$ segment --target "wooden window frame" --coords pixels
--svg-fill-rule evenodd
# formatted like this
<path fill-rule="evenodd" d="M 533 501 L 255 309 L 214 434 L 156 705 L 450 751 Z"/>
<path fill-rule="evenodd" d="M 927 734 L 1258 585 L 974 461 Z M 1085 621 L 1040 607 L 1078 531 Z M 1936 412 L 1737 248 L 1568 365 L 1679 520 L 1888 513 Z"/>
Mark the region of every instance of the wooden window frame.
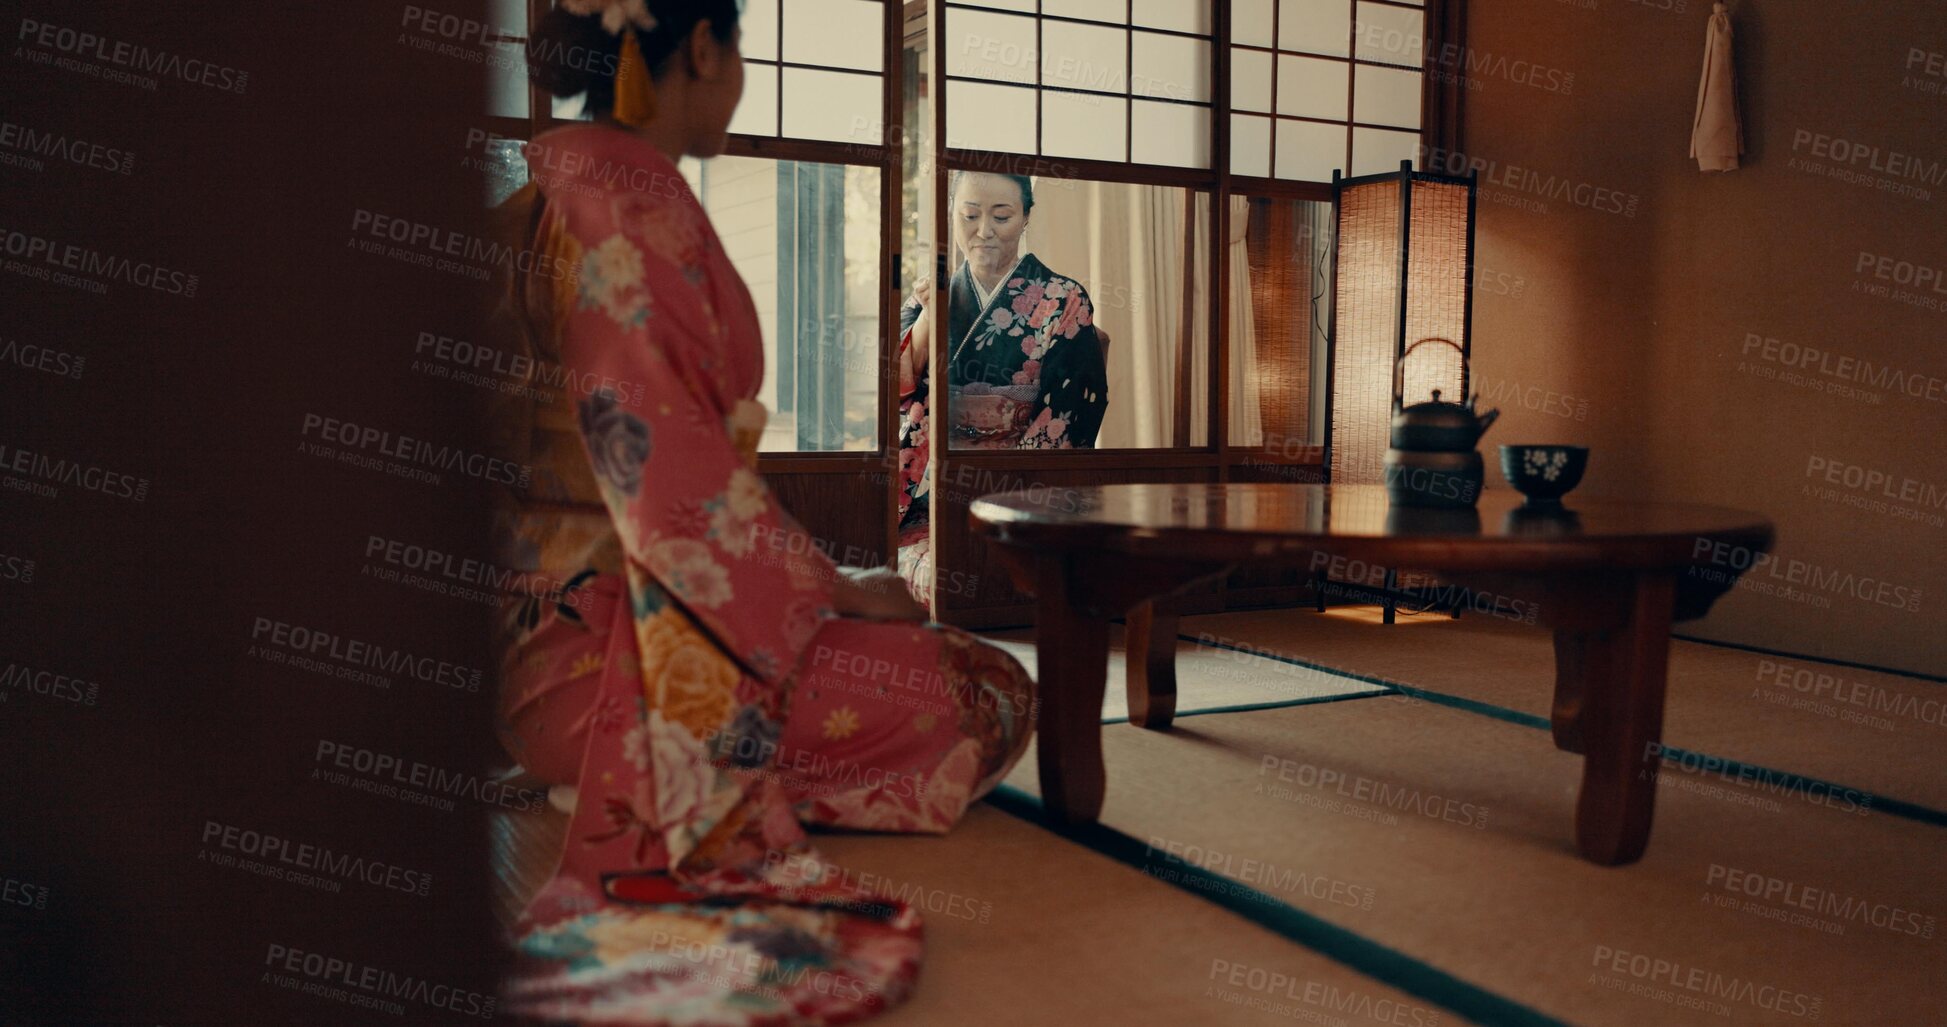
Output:
<path fill-rule="evenodd" d="M 1330 202 L 1331 183 L 1237 176 L 1230 171 L 1232 0 L 1212 0 L 1209 169 L 965 150 L 943 147 L 946 120 L 946 52 L 939 42 L 948 0 L 916 0 L 925 5 L 931 61 L 927 74 L 933 119 L 931 144 L 920 165 L 932 164 L 934 239 L 948 240 L 946 186 L 954 170 L 997 170 L 1082 180 L 1179 187 L 1209 196 L 1209 216 L 1202 225 L 1210 255 L 1201 285 L 1208 295 L 1204 445 L 1063 451 L 970 451 L 935 445 L 931 454 L 936 481 L 955 463 L 995 474 L 1098 472 L 1104 479 L 1141 480 L 1147 473 L 1195 474 L 1214 482 L 1228 481 L 1242 463 L 1323 468 L 1323 442 L 1300 453 L 1231 445 L 1229 434 L 1229 261 L 1223 257 L 1231 229 L 1231 197 Z M 761 453 L 758 469 L 768 476 L 847 480 L 881 486 L 882 553 L 889 564 L 896 554 L 898 477 L 898 383 L 893 351 L 903 290 L 900 271 L 904 157 L 904 54 L 909 0 L 874 0 L 885 5 L 881 105 L 884 127 L 880 144 L 732 134 L 725 153 L 732 156 L 876 167 L 881 174 L 879 444 L 873 451 Z M 1422 5 L 1377 1 L 1424 11 L 1421 143 L 1429 149 L 1458 150 L 1464 83 L 1438 66 L 1437 54 L 1464 47 L 1465 0 L 1428 0 Z M 530 83 L 527 119 L 487 116 L 484 125 L 497 135 L 528 139 L 570 121 L 552 116 L 552 96 Z M 966 526 L 941 524 L 948 503 L 933 503 L 935 560 L 945 566 Z M 946 303 L 935 303 L 929 315 L 935 317 L 933 366 L 945 366 Z M 949 257 L 944 243 L 934 253 L 935 288 L 945 295 Z M 553 5 L 552 0 L 527 0 L 530 25 Z M 931 437 L 940 440 L 943 411 L 936 405 L 929 410 Z M 792 0 L 779 0 L 779 91 L 783 80 L 782 8 Z M 984 617 L 959 618 L 935 597 L 939 617 L 979 624 Z M 1356 48 L 1344 58 L 1351 77 L 1361 63 L 1402 66 L 1356 59 Z M 1355 131 L 1348 92 L 1347 133 Z M 506 33 L 496 41 L 519 42 L 521 38 Z M 1124 142 L 1133 155 L 1133 131 Z M 1040 119 L 1037 87 L 1037 150 Z M 1133 77 L 1124 94 L 1133 97 Z M 1196 35 L 1157 29 L 1161 34 Z"/>
<path fill-rule="evenodd" d="M 1174 186 L 1208 194 L 1210 215 L 1203 227 L 1210 255 L 1201 284 L 1209 297 L 1204 446 L 1147 449 L 1096 449 L 1053 452 L 957 450 L 935 442 L 930 454 L 935 481 L 949 480 L 955 466 L 996 475 L 1012 473 L 1094 471 L 1104 480 L 1141 480 L 1145 471 L 1200 472 L 1213 482 L 1228 482 L 1240 464 L 1324 469 L 1324 439 L 1297 453 L 1231 444 L 1229 433 L 1230 318 L 1230 263 L 1224 256 L 1231 231 L 1231 197 L 1331 202 L 1332 183 L 1239 176 L 1231 174 L 1232 0 L 1212 0 L 1210 168 L 1199 169 L 964 150 L 943 146 L 947 114 L 946 90 L 935 86 L 930 94 L 933 111 L 934 239 L 948 240 L 948 180 L 955 170 L 1005 170 L 1011 173 L 1144 185 Z M 1379 0 L 1388 5 L 1423 10 L 1421 145 L 1428 149 L 1458 150 L 1463 82 L 1438 72 L 1437 55 L 1464 45 L 1464 0 L 1428 0 L 1422 5 Z M 952 566 L 970 540 L 961 515 L 935 489 L 931 530 L 935 567 Z M 1019 618 L 990 609 L 963 610 L 943 601 L 937 582 L 932 604 L 938 618 L 972 626 L 1013 622 Z M 938 31 L 953 0 L 928 0 L 932 83 L 946 83 L 946 54 Z M 932 367 L 946 366 L 947 304 L 935 303 L 928 315 L 934 317 Z M 950 257 L 942 243 L 933 268 L 935 293 L 945 295 Z M 936 403 L 928 409 L 930 439 L 946 439 L 943 409 Z M 1349 80 L 1361 64 L 1406 67 L 1356 58 L 1356 39 L 1344 59 Z M 1352 151 L 1354 93 L 1348 82 L 1347 159 Z M 1133 32 L 1133 0 L 1125 0 L 1125 16 Z M 1035 0 L 1038 35 L 1042 0 Z M 1274 0 L 1274 76 L 1277 5 Z M 1037 151 L 1040 146 L 1037 94 Z M 1276 118 L 1274 77 L 1272 118 Z"/>

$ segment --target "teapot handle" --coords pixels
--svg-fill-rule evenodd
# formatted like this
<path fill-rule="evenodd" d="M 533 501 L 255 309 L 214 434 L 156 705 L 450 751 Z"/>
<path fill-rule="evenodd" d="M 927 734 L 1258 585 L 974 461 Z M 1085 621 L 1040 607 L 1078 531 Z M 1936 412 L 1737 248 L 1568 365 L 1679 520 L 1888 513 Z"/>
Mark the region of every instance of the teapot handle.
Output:
<path fill-rule="evenodd" d="M 1407 346 L 1395 363 L 1392 377 L 1393 409 L 1396 413 L 1403 408 L 1404 362 L 1413 350 L 1424 343 L 1437 342 L 1451 346 L 1461 353 L 1464 375 L 1471 377 L 1469 364 L 1463 347 L 1449 339 L 1441 337 L 1425 337 Z"/>

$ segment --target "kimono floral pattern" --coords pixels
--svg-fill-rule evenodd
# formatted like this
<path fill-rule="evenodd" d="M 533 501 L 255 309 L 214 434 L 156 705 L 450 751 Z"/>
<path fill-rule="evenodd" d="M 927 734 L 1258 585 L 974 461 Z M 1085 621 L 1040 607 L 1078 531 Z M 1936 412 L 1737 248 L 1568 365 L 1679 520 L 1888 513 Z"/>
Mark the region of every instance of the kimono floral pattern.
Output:
<path fill-rule="evenodd" d="M 980 303 L 965 265 L 953 276 L 948 292 L 950 376 L 948 419 L 955 429 L 953 445 L 971 448 L 1093 448 L 1107 407 L 1106 369 L 1089 296 L 1078 283 L 1054 273 L 1029 253 L 984 305 Z M 923 369 L 914 382 L 902 384 L 900 434 L 901 572 L 924 600 L 927 508 L 930 489 L 930 444 L 925 420 L 930 399 L 929 372 Z M 911 345 L 911 330 L 921 311 L 910 304 L 902 310 L 902 346 Z"/>
<path fill-rule="evenodd" d="M 549 251 L 573 255 L 578 278 L 554 325 L 564 366 L 574 369 L 559 417 L 537 397 L 535 421 L 574 435 L 576 446 L 540 445 L 539 452 L 583 464 L 543 476 L 551 491 L 510 523 L 524 536 L 509 544 L 542 574 L 576 581 L 574 606 L 526 603 L 506 617 L 499 729 L 511 752 L 548 784 L 576 787 L 558 871 L 531 899 L 514 930 L 517 961 L 505 991 L 517 1014 L 549 1021 L 727 1025 L 847 1023 L 901 1002 L 918 976 L 921 917 L 906 905 L 831 884 L 803 824 L 942 833 L 1020 757 L 1033 727 L 1033 682 L 1009 656 L 950 627 L 851 620 L 832 611 L 833 564 L 781 507 L 753 467 L 762 425 L 762 355 L 755 307 L 676 167 L 644 140 L 597 126 L 572 126 L 545 137 L 546 153 L 583 152 L 582 168 L 639 167 L 641 176 L 554 175 L 541 183 Z M 606 522 L 601 539 L 585 526 L 596 516 Z M 1040 319 L 1058 331 L 1057 307 Z"/>

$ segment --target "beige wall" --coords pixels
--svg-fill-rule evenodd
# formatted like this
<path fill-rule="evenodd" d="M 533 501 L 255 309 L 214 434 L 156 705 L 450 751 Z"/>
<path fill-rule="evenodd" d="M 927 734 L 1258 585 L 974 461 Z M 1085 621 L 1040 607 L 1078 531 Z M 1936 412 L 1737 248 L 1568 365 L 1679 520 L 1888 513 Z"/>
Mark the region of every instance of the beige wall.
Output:
<path fill-rule="evenodd" d="M 1474 335 L 1477 376 L 1505 413 L 1487 442 L 1581 442 L 1595 447 L 1583 494 L 1677 499 L 1761 509 L 1779 525 L 1778 560 L 1798 565 L 1746 576 L 1807 598 L 1739 589 L 1705 621 L 1681 629 L 1707 638 L 1940 674 L 1947 673 L 1947 284 L 1947 105 L 1947 5 L 1933 1 L 1734 0 L 1738 68 L 1749 150 L 1742 170 L 1704 176 L 1686 156 L 1709 5 L 1695 0 L 1472 0 L 1469 13 L 1463 159 L 1483 162 L 1478 257 L 1482 272 Z M 1860 183 L 1823 175 L 1800 162 L 1838 163 L 1821 135 L 1879 149 L 1850 164 Z M 1788 381 L 1803 347 L 1829 354 Z M 1905 287 L 1876 273 L 1933 277 Z M 1870 488 L 1845 485 L 1869 473 L 1889 479 Z M 1818 460 L 1840 469 L 1837 485 L 1818 472 Z"/>

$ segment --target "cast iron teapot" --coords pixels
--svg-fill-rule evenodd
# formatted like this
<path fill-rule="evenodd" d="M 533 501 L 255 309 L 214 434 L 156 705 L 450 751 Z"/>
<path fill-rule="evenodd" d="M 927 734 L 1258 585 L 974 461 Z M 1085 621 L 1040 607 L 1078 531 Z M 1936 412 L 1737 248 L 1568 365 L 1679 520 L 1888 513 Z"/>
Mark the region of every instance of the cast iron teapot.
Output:
<path fill-rule="evenodd" d="M 1390 441 L 1392 448 L 1405 451 L 1464 452 L 1474 450 L 1479 440 L 1498 417 L 1498 408 L 1477 415 L 1478 391 L 1463 404 L 1441 401 L 1441 390 L 1432 390 L 1432 400 L 1402 407 L 1404 359 L 1417 347 L 1428 342 L 1438 342 L 1461 349 L 1458 345 L 1444 338 L 1431 337 L 1417 341 L 1406 349 L 1396 366 Z"/>
<path fill-rule="evenodd" d="M 1393 379 L 1393 414 L 1390 437 L 1391 445 L 1384 457 L 1384 478 L 1391 502 L 1396 506 L 1447 509 L 1472 508 L 1477 501 L 1484 478 L 1482 460 L 1475 445 L 1498 416 L 1498 409 L 1476 414 L 1477 395 L 1464 404 L 1441 401 L 1439 389 L 1432 392 L 1432 401 L 1403 406 L 1404 362 L 1413 349 L 1427 342 L 1443 343 L 1461 351 L 1464 369 L 1466 352 L 1460 346 L 1445 338 L 1429 337 L 1409 345 L 1396 362 Z"/>

